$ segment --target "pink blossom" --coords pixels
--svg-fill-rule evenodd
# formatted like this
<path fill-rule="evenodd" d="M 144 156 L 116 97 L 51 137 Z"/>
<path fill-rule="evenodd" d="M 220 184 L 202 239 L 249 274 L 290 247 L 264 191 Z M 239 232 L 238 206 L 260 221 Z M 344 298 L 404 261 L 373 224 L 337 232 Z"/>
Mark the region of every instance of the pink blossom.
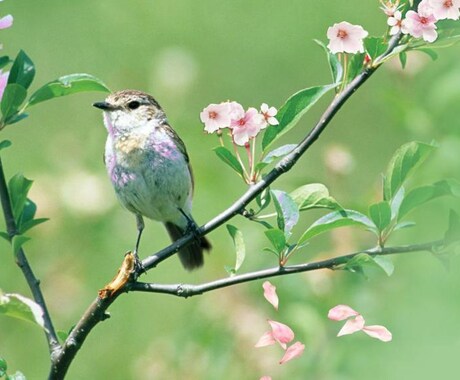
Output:
<path fill-rule="evenodd" d="M 9 72 L 2 73 L 2 70 L 0 70 L 0 100 L 2 99 L 5 88 L 6 88 L 9 74 Z"/>
<path fill-rule="evenodd" d="M 380 340 L 384 342 L 388 342 L 392 340 L 392 335 L 390 331 L 386 328 L 383 326 L 378 325 L 374 325 L 372 326 L 366 326 L 361 330 L 364 332 L 368 335 L 372 337 Z"/>
<path fill-rule="evenodd" d="M 230 116 L 231 120 L 238 120 L 244 117 L 244 113 L 245 115 L 244 109 L 242 105 L 234 101 L 233 101 L 229 103 L 230 107 Z"/>
<path fill-rule="evenodd" d="M 272 345 L 276 343 L 276 341 L 271 331 L 264 333 L 255 345 L 256 348 L 264 347 L 267 346 Z"/>
<path fill-rule="evenodd" d="M 416 38 L 422 38 L 428 42 L 434 42 L 437 37 L 436 27 L 435 23 L 437 21 L 435 17 L 432 13 L 431 9 L 427 3 L 421 2 L 418 8 L 418 13 L 411 10 L 406 13 L 406 17 L 404 21 L 402 29 L 403 33 L 411 35 Z"/>
<path fill-rule="evenodd" d="M 0 29 L 5 29 L 11 27 L 13 23 L 13 16 L 11 15 L 7 15 L 0 19 Z"/>
<path fill-rule="evenodd" d="M 275 116 L 276 116 L 278 110 L 274 107 L 270 107 L 265 103 L 264 102 L 261 106 L 261 113 L 265 120 L 268 125 L 278 125 L 279 123 Z"/>
<path fill-rule="evenodd" d="M 265 125 L 265 121 L 262 115 L 260 115 L 256 109 L 251 107 L 247 111 L 244 116 L 239 119 L 235 120 L 231 120 L 230 128 L 232 129 L 232 134 L 234 142 L 238 145 L 243 146 L 248 143 L 250 139 L 256 136 Z"/>
<path fill-rule="evenodd" d="M 344 21 L 333 25 L 333 26 L 328 28 L 327 35 L 330 41 L 327 47 L 333 54 L 342 52 L 349 53 L 353 53 L 364 52 L 363 39 L 369 34 L 359 25 L 353 25 Z"/>
<path fill-rule="evenodd" d="M 268 320 L 268 322 L 270 325 L 272 329 L 272 335 L 275 340 L 284 348 L 282 349 L 286 349 L 286 344 L 290 342 L 294 339 L 294 333 L 290 327 L 286 325 L 276 321 Z"/>
<path fill-rule="evenodd" d="M 272 304 L 275 309 L 278 310 L 279 300 L 276 291 L 276 287 L 268 281 L 263 282 L 264 296 L 269 303 Z"/>
<path fill-rule="evenodd" d="M 273 379 L 269 376 L 264 376 L 259 379 L 261 380 L 271 380 Z"/>
<path fill-rule="evenodd" d="M 279 364 L 283 364 L 289 361 L 302 355 L 304 351 L 305 347 L 305 345 L 300 342 L 295 343 L 289 347 L 287 349 L 284 355 L 280 361 Z"/>
<path fill-rule="evenodd" d="M 430 6 L 431 4 L 433 14 L 437 20 L 447 19 L 458 20 L 460 16 L 460 0 L 429 0 Z"/>
<path fill-rule="evenodd" d="M 339 321 L 352 317 L 359 315 L 359 313 L 347 305 L 338 305 L 333 308 L 329 310 L 328 317 L 330 319 L 335 321 Z"/>
<path fill-rule="evenodd" d="M 208 133 L 212 133 L 220 129 L 225 128 L 230 126 L 231 120 L 231 112 L 232 110 L 230 104 L 227 102 L 217 104 L 211 104 L 204 108 L 200 115 L 200 119 L 205 125 L 205 129 Z"/>
<path fill-rule="evenodd" d="M 402 15 L 401 11 L 396 11 L 393 16 L 389 17 L 387 20 L 387 24 L 391 27 L 390 31 L 390 35 L 396 35 L 402 28 Z"/>
<path fill-rule="evenodd" d="M 360 331 L 364 328 L 365 322 L 364 318 L 360 315 L 359 315 L 352 319 L 348 319 L 342 328 L 337 335 L 338 337 L 355 333 L 355 332 Z"/>

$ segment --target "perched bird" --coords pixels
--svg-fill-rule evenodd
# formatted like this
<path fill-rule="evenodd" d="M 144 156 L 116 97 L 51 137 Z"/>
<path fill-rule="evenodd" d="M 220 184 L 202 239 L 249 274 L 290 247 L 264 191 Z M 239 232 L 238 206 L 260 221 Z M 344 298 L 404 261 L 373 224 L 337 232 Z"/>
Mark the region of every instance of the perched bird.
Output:
<path fill-rule="evenodd" d="M 123 90 L 109 95 L 103 102 L 97 102 L 92 105 L 103 110 L 105 126 L 108 132 L 104 160 L 111 182 L 122 205 L 136 215 L 138 234 L 134 253 L 136 258 L 144 224 L 143 217 L 163 222 L 173 242 L 197 227 L 191 215 L 194 182 L 188 155 L 184 143 L 168 123 L 165 113 L 153 97 L 143 92 L 135 90 Z M 179 257 L 185 269 L 192 270 L 203 265 L 203 250 L 208 250 L 212 247 L 206 238 L 202 237 L 194 240 L 179 251 Z"/>

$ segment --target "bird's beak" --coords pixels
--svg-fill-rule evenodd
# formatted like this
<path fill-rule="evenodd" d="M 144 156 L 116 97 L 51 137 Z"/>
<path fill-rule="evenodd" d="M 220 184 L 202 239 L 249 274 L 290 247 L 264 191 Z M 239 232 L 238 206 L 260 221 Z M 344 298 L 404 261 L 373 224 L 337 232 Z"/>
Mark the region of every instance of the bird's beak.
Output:
<path fill-rule="evenodd" d="M 114 109 L 113 105 L 110 104 L 104 101 L 102 102 L 97 102 L 93 103 L 93 106 L 97 108 L 101 109 L 105 111 L 109 111 Z"/>

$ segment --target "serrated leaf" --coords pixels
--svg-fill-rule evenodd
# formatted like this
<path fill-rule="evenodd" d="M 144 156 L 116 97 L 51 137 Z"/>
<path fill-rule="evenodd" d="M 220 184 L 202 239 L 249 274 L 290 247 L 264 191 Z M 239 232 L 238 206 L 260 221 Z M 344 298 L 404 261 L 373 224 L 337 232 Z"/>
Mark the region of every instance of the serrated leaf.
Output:
<path fill-rule="evenodd" d="M 353 210 L 343 210 L 341 211 L 335 211 L 322 217 L 312 224 L 304 233 L 299 240 L 297 244 L 301 245 L 312 238 L 318 235 L 336 228 L 347 226 L 358 226 L 365 227 L 372 232 L 378 235 L 377 227 L 375 225 L 368 217 L 363 214 Z"/>
<path fill-rule="evenodd" d="M 6 122 L 10 118 L 17 113 L 20 107 L 26 98 L 27 94 L 26 89 L 22 86 L 18 84 L 8 84 L 5 89 L 1 100 L 0 107 L 3 116 L 3 120 Z"/>
<path fill-rule="evenodd" d="M 327 56 L 333 82 L 337 85 L 341 81 L 343 74 L 343 68 L 336 54 L 332 54 L 325 44 L 321 41 L 315 39 L 314 41 L 320 46 L 322 47 L 325 52 Z"/>
<path fill-rule="evenodd" d="M 22 174 L 18 173 L 11 178 L 8 184 L 13 211 L 14 216 L 17 223 L 19 223 L 25 206 L 27 201 L 27 195 L 33 183 L 34 182 L 24 177 Z"/>
<path fill-rule="evenodd" d="M 243 171 L 243 167 L 242 166 L 236 157 L 229 149 L 228 149 L 224 147 L 221 146 L 214 148 L 214 151 L 220 159 L 234 170 L 242 177 L 244 177 Z"/>
<path fill-rule="evenodd" d="M 44 329 L 43 311 L 41 307 L 36 303 L 32 300 L 25 297 L 19 294 L 6 294 L 0 293 L 0 314 L 1 314 L 35 323 Z"/>
<path fill-rule="evenodd" d="M 88 92 L 92 91 L 105 92 L 111 92 L 100 79 L 88 74 L 69 74 L 61 77 L 44 85 L 31 95 L 27 104 L 27 107 L 55 98 L 69 95 L 81 92 Z"/>
<path fill-rule="evenodd" d="M 386 40 L 382 37 L 368 37 L 364 39 L 364 45 L 367 52 L 373 61 L 374 59 L 378 57 L 385 53 L 388 47 L 388 44 Z"/>
<path fill-rule="evenodd" d="M 304 211 L 309 209 L 320 208 L 325 208 L 335 210 L 343 210 L 343 208 L 334 198 L 330 196 L 329 192 L 326 186 L 322 184 L 316 183 L 301 186 L 289 194 L 298 206 L 300 211 Z"/>
<path fill-rule="evenodd" d="M 30 238 L 26 236 L 22 235 L 14 235 L 12 239 L 12 244 L 13 254 L 16 256 L 19 251 L 26 242 L 30 240 Z"/>
<path fill-rule="evenodd" d="M 336 83 L 331 85 L 318 86 L 305 89 L 298 92 L 291 96 L 279 110 L 277 116 L 279 123 L 279 125 L 266 128 L 262 143 L 262 148 L 264 153 L 270 145 L 280 137 L 294 127 L 305 113 L 325 94 L 332 89 L 336 87 Z"/>
<path fill-rule="evenodd" d="M 278 229 L 283 230 L 287 239 L 290 236 L 292 228 L 297 224 L 299 217 L 299 210 L 297 205 L 291 197 L 285 192 L 277 190 L 271 190 L 272 197 L 275 207 L 277 214 L 277 219 Z"/>
<path fill-rule="evenodd" d="M 436 182 L 432 185 L 422 186 L 414 189 L 405 196 L 401 204 L 398 219 L 399 220 L 416 208 L 430 201 L 439 197 L 451 195 L 456 196 L 460 196 L 460 183 L 454 179 L 449 179 Z"/>
<path fill-rule="evenodd" d="M 384 199 L 388 201 L 392 199 L 399 189 L 419 165 L 424 161 L 434 148 L 435 146 L 418 142 L 411 142 L 404 145 L 396 151 L 388 166 L 384 182 Z"/>
<path fill-rule="evenodd" d="M 278 229 L 268 229 L 270 230 L 264 231 L 264 232 L 267 237 L 270 241 L 275 249 L 275 254 L 279 255 L 286 249 L 287 245 L 286 239 L 285 235 L 283 231 Z M 273 250 L 269 249 L 271 252 L 273 252 Z"/>
<path fill-rule="evenodd" d="M 232 268 L 232 273 L 235 274 L 240 268 L 244 261 L 245 257 L 245 245 L 242 232 L 236 227 L 232 225 L 228 224 L 226 226 L 229 233 L 232 238 L 236 253 L 236 262 L 234 268 Z"/>
<path fill-rule="evenodd" d="M 12 144 L 10 140 L 4 140 L 0 142 L 0 151 L 11 146 Z"/>
<path fill-rule="evenodd" d="M 369 208 L 369 215 L 371 219 L 377 227 L 381 233 L 390 223 L 391 219 L 391 208 L 388 202 L 383 201 L 376 204 L 371 205 Z"/>
<path fill-rule="evenodd" d="M 28 89 L 34 78 L 35 74 L 35 69 L 34 65 L 32 61 L 23 50 L 20 50 L 14 61 L 9 74 L 8 79 L 8 84 L 17 84 L 21 86 L 26 90 Z"/>

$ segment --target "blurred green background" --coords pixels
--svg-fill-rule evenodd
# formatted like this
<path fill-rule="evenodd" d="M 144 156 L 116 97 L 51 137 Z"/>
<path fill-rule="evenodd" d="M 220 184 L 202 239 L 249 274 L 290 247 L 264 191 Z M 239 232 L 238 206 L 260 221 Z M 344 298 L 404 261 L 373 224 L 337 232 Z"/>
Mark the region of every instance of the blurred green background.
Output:
<path fill-rule="evenodd" d="M 396 270 L 392 278 L 378 272 L 368 280 L 348 273 L 324 271 L 273 279 L 281 298 L 280 312 L 275 312 L 262 296 L 261 281 L 229 288 L 185 300 L 163 295 L 133 293 L 120 297 L 110 309 L 112 317 L 93 330 L 69 371 L 68 379 L 257 379 L 266 373 L 276 379 L 445 379 L 457 377 L 460 346 L 460 262 L 454 256 L 449 270 L 428 253 L 395 257 Z M 324 52 L 311 40 L 326 40 L 326 27 L 343 20 L 362 25 L 373 35 L 383 34 L 386 21 L 377 1 L 261 1 L 161 0 L 103 1 L 21 0 L 1 3 L 1 15 L 12 13 L 16 19 L 13 27 L 0 33 L 5 53 L 13 56 L 22 47 L 34 61 L 38 70 L 33 88 L 67 73 L 86 72 L 101 78 L 112 90 L 135 88 L 152 93 L 167 112 L 170 121 L 187 145 L 196 178 L 194 217 L 202 224 L 229 206 L 246 188 L 216 157 L 211 149 L 218 144 L 214 136 L 204 135 L 197 115 L 207 104 L 231 99 L 257 108 L 263 101 L 278 107 L 298 89 L 330 81 Z M 1 153 L 9 177 L 19 171 L 35 181 L 31 196 L 39 205 L 39 214 L 52 219 L 29 233 L 34 239 L 24 247 L 41 282 L 57 329 L 68 331 L 103 286 L 114 276 L 125 252 L 133 247 L 136 232 L 134 218 L 117 203 L 101 159 L 106 135 L 100 112 L 90 105 L 106 96 L 99 92 L 58 99 L 30 109 L 30 118 L 3 131 L 1 137 L 13 140 L 13 147 Z M 418 173 L 412 184 L 423 184 L 460 174 L 460 85 L 459 46 L 442 51 L 434 64 L 427 56 L 410 55 L 407 70 L 401 71 L 397 61 L 389 62 L 345 105 L 326 132 L 292 171 L 277 182 L 276 188 L 288 191 L 310 182 L 323 182 L 343 205 L 363 211 L 380 196 L 381 174 L 395 149 L 409 140 L 437 141 L 441 146 Z M 28 379 L 44 379 L 48 369 L 48 354 L 43 333 L 33 325 L 4 317 L 0 318 L 0 352 L 12 370 L 22 370 Z M 199 283 L 227 276 L 223 266 L 234 264 L 233 245 L 224 227 L 210 234 L 214 249 L 203 270 L 186 274 L 175 257 L 149 273 L 145 279 L 162 283 Z M 460 209 L 453 199 L 439 199 L 411 215 L 418 227 L 397 234 L 389 244 L 417 243 L 440 238 L 446 228 L 449 208 Z M 361 334 L 336 339 L 341 324 L 326 320 L 327 310 L 339 303 L 348 304 L 362 312 L 370 324 L 385 324 L 393 333 L 393 342 L 385 344 Z M 367 232 L 344 229 L 317 239 L 292 261 L 301 262 L 370 247 L 374 243 Z M 283 366 L 276 364 L 283 354 L 278 347 L 253 348 L 260 335 L 268 329 L 267 318 L 290 324 L 307 349 L 302 357 Z M 243 272 L 275 265 L 274 257 L 261 250 L 267 245 L 262 228 L 239 218 L 231 221 L 244 231 L 248 254 Z M 0 241 L 0 289 L 30 295 L 5 241 Z M 169 244 L 161 224 L 148 222 L 141 246 L 142 257 Z M 281 143 L 295 142 L 305 135 L 331 98 L 321 101 Z M 315 211 L 303 216 L 296 233 L 323 214 Z"/>

